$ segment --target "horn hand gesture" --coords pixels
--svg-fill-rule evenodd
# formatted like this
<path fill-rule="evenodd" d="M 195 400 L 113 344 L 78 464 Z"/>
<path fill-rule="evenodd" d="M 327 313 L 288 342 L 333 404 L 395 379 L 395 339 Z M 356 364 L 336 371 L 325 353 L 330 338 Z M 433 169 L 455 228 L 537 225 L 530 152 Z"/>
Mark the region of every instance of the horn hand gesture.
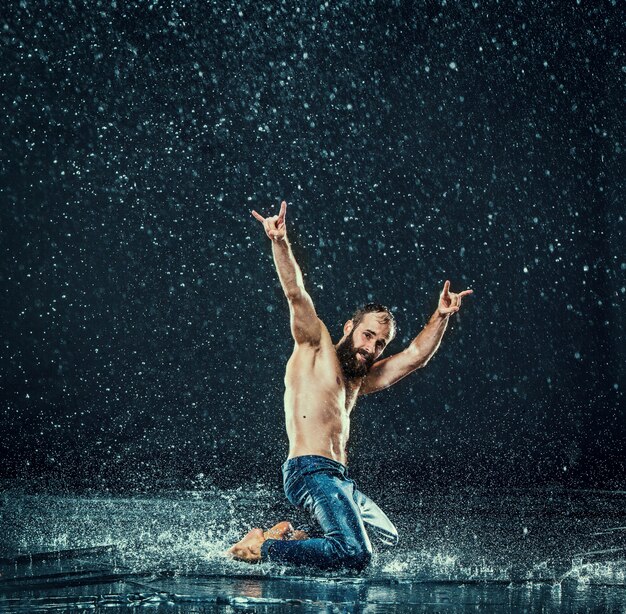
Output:
<path fill-rule="evenodd" d="M 262 223 L 269 240 L 280 241 L 286 238 L 286 231 L 285 220 L 287 205 L 286 201 L 282 201 L 279 215 L 265 218 L 254 210 L 251 213 L 258 221 Z"/>
<path fill-rule="evenodd" d="M 466 290 L 459 293 L 454 293 L 449 291 L 450 285 L 450 281 L 446 280 L 443 290 L 440 296 L 438 307 L 438 312 L 442 317 L 451 315 L 459 311 L 461 304 L 462 298 L 467 295 L 473 293 L 473 290 Z"/>

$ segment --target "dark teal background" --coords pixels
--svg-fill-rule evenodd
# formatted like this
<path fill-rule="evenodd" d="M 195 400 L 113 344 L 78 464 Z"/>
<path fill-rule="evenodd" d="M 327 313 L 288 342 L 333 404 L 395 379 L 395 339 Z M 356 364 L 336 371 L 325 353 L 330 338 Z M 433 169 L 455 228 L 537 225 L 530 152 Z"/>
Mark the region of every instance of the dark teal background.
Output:
<path fill-rule="evenodd" d="M 400 330 L 388 353 L 400 351 L 426 324 L 447 278 L 455 291 L 473 288 L 430 364 L 391 389 L 363 399 L 355 411 L 349 453 L 357 478 L 411 483 L 554 484 L 619 488 L 625 478 L 626 422 L 624 415 L 624 225 L 623 15 L 616 2 L 583 3 L 562 1 L 505 3 L 313 2 L 12 3 L 0 19 L 2 86 L 0 269 L 2 476 L 50 479 L 95 487 L 276 481 L 287 450 L 282 403 L 284 366 L 292 348 L 287 307 L 271 258 L 270 244 L 249 210 L 277 214 L 281 198 L 289 201 L 288 232 L 316 308 L 336 341 L 355 306 L 373 300 L 393 307 Z"/>

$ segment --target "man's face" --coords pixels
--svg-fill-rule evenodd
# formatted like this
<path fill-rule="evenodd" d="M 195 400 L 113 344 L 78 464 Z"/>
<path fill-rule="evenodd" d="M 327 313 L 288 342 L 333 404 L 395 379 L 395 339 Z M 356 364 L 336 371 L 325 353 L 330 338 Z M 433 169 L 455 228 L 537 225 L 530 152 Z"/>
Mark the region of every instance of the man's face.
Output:
<path fill-rule="evenodd" d="M 381 323 L 379 320 L 382 314 L 376 313 L 367 313 L 357 327 L 352 329 L 343 342 L 338 345 L 336 349 L 340 364 L 345 376 L 349 378 L 363 377 L 367 375 L 375 361 L 379 358 L 391 338 L 391 326 L 387 323 Z"/>

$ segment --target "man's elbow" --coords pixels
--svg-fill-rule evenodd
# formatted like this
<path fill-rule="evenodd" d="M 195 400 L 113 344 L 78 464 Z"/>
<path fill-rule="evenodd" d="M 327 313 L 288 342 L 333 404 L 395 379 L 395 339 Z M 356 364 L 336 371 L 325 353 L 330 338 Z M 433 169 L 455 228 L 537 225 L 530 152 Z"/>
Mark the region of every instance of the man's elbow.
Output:
<path fill-rule="evenodd" d="M 414 370 L 420 369 L 426 366 L 426 365 L 430 359 L 430 357 L 421 352 L 419 348 L 413 345 L 409 345 L 405 350 L 410 358 L 411 364 Z"/>
<path fill-rule="evenodd" d="M 304 287 L 298 286 L 288 288 L 285 292 L 285 295 L 288 301 L 292 302 L 293 301 L 297 301 L 303 297 L 305 293 Z"/>

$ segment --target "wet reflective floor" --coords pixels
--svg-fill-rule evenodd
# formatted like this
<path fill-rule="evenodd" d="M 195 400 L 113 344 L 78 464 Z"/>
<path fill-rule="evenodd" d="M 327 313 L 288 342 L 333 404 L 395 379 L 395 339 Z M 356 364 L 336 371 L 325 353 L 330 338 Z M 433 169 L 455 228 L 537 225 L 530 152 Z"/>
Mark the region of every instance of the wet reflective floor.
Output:
<path fill-rule="evenodd" d="M 410 611 L 449 612 L 503 611 L 508 612 L 625 612 L 626 602 L 623 587 L 579 585 L 575 583 L 560 585 L 536 582 L 515 585 L 504 583 L 422 582 L 409 580 L 383 581 L 372 578 L 363 579 L 331 578 L 324 579 L 292 576 L 214 576 L 170 577 L 166 574 L 158 575 L 114 574 L 92 568 L 81 574 L 52 574 L 34 584 L 22 583 L 4 587 L 0 608 L 6 612 L 36 612 L 85 610 L 128 611 L 129 607 L 176 612 L 228 611 L 281 612 L 402 612 Z"/>
<path fill-rule="evenodd" d="M 301 526 L 310 519 L 294 514 L 279 492 L 260 485 L 252 489 L 169 492 L 158 496 L 123 496 L 31 494 L 8 489 L 1 495 L 0 612 L 72 611 L 76 610 L 129 611 L 129 607 L 171 612 L 238 611 L 271 612 L 437 612 L 494 611 L 515 612 L 626 612 L 626 492 L 549 490 L 492 492 L 471 491 L 378 497 L 378 501 L 399 528 L 402 543 L 394 549 L 377 549 L 372 565 L 362 574 L 334 573 L 264 564 L 252 566 L 224 558 L 223 551 L 253 525 L 269 526 L 284 517 Z"/>

